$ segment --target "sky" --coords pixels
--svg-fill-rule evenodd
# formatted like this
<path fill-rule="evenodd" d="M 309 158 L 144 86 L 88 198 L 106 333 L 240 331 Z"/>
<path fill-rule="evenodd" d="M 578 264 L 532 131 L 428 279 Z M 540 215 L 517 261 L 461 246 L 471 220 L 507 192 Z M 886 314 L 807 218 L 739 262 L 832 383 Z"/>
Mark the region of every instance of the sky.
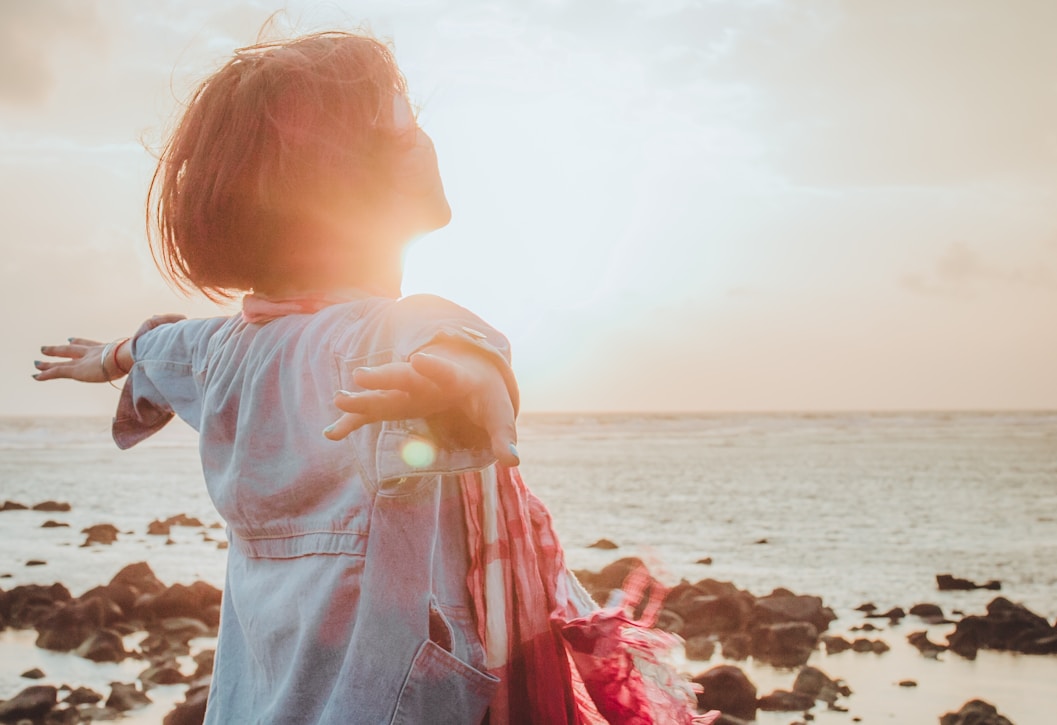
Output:
<path fill-rule="evenodd" d="M 451 225 L 416 242 L 407 255 L 404 293 L 439 293 L 475 311 L 510 337 L 525 411 L 716 411 L 1057 409 L 1057 43 L 1057 4 L 1044 0 L 886 0 L 378 0 L 315 2 L 252 0 L 10 0 L 0 4 L 0 291 L 6 341 L 0 349 L 0 414 L 109 414 L 118 394 L 108 386 L 31 380 L 39 346 L 79 336 L 105 340 L 131 334 L 145 317 L 166 311 L 198 316 L 232 313 L 170 291 L 154 269 L 144 237 L 144 200 L 155 156 L 189 92 L 237 48 L 253 43 L 268 21 L 271 37 L 332 28 L 365 28 L 392 43 L 427 132 L 433 137 L 454 216 Z"/>

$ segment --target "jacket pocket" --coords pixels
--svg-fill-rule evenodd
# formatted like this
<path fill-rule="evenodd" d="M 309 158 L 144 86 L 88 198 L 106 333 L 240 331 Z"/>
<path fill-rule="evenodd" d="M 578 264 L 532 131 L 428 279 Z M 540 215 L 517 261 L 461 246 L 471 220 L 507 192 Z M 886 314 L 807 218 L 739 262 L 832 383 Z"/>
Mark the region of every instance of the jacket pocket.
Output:
<path fill-rule="evenodd" d="M 418 650 L 398 699 L 391 725 L 420 725 L 427 722 L 437 725 L 475 725 L 481 722 L 499 684 L 499 680 L 464 663 L 435 642 L 427 640 Z"/>

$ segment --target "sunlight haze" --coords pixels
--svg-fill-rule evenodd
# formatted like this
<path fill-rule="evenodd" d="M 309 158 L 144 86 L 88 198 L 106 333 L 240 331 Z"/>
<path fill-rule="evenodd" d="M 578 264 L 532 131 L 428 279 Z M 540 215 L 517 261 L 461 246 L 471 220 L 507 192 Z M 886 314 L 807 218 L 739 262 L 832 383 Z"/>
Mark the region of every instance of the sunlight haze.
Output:
<path fill-rule="evenodd" d="M 30 377 L 39 346 L 77 335 L 106 340 L 129 334 L 154 313 L 216 314 L 216 307 L 169 291 L 152 265 L 144 233 L 143 206 L 156 150 L 189 91 L 236 48 L 253 43 L 270 15 L 277 33 L 365 27 L 392 43 L 423 125 L 435 143 L 454 218 L 448 227 L 415 242 L 408 254 L 404 293 L 435 292 L 466 306 L 510 336 L 525 410 L 658 411 L 966 409 L 1057 409 L 1057 4 L 1043 0 L 896 2 L 677 0 L 443 0 L 292 2 L 217 0 L 170 2 L 26 0 L 0 3 L 0 246 L 0 301 L 6 311 L 0 414 L 110 413 L 118 393 L 107 385 L 36 384 Z"/>

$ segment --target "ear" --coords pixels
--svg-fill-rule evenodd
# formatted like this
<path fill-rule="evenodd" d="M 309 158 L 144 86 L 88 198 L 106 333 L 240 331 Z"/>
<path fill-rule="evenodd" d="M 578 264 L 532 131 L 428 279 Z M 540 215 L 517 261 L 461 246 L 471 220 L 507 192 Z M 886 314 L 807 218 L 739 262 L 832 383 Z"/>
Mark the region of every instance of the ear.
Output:
<path fill-rule="evenodd" d="M 407 97 L 403 94 L 395 94 L 393 97 L 393 119 L 394 127 L 398 130 L 413 130 L 417 125 L 415 117 Z"/>

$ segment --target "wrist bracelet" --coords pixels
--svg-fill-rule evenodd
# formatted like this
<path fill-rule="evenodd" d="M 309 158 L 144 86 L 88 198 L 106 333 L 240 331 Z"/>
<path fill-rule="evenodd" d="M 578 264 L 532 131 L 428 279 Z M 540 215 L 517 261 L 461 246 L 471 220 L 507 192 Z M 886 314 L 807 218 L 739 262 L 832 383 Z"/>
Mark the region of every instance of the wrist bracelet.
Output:
<path fill-rule="evenodd" d="M 106 382 L 116 389 L 121 389 L 113 383 L 113 380 L 109 374 L 106 363 L 117 342 L 111 342 L 104 345 L 100 358 L 100 365 L 103 377 Z"/>
<path fill-rule="evenodd" d="M 115 346 L 113 350 L 113 358 L 114 366 L 121 375 L 126 375 L 130 372 L 131 367 L 127 370 L 120 365 L 119 358 L 119 352 L 122 347 L 131 340 L 127 337 L 119 341 Z"/>

